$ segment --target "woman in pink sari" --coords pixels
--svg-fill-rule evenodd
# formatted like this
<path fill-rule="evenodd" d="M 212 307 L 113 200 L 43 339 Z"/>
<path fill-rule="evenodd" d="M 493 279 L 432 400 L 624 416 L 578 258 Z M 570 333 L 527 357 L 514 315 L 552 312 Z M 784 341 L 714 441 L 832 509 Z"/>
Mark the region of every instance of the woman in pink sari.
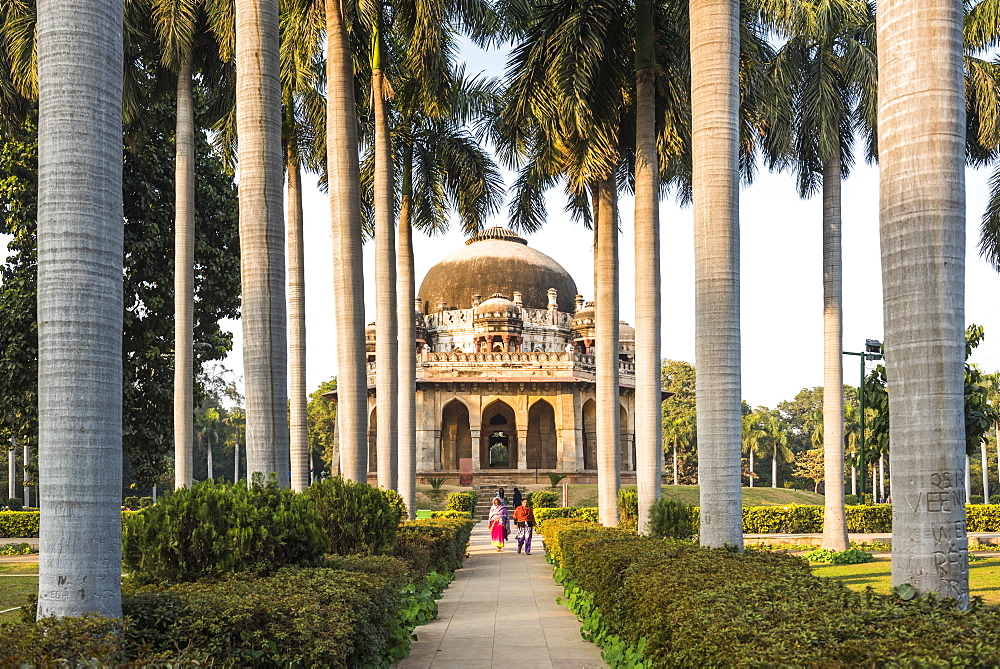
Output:
<path fill-rule="evenodd" d="M 498 552 L 502 550 L 507 536 L 507 526 L 509 522 L 507 510 L 498 498 L 495 498 L 489 514 L 489 524 L 492 542 L 497 548 Z"/>

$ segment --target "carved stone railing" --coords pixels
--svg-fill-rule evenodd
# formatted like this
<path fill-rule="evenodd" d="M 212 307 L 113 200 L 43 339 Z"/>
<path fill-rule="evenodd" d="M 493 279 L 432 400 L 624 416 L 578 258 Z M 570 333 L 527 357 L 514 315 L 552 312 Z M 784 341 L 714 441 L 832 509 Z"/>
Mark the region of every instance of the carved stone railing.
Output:
<path fill-rule="evenodd" d="M 502 362 L 571 362 L 570 353 L 564 352 L 524 352 L 502 353 L 497 352 L 481 353 L 454 352 L 432 352 L 426 354 L 425 362 L 487 363 Z"/>

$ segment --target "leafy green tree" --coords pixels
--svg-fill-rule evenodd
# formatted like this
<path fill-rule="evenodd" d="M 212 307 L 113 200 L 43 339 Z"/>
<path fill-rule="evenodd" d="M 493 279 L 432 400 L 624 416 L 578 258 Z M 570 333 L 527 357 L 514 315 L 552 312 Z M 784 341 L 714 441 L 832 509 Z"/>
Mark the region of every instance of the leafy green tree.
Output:
<path fill-rule="evenodd" d="M 309 448 L 314 454 L 319 453 L 331 474 L 339 471 L 340 458 L 337 449 L 336 435 L 337 425 L 337 403 L 331 401 L 322 395 L 337 390 L 337 380 L 335 376 L 328 381 L 321 383 L 317 389 L 309 395 L 309 401 L 307 405 Z"/>
<path fill-rule="evenodd" d="M 171 201 L 173 190 L 170 105 L 157 103 L 148 109 L 142 128 L 134 128 L 125 147 L 123 168 L 125 257 L 125 292 L 123 346 L 123 443 L 132 477 L 145 488 L 159 481 L 172 448 L 170 428 L 173 391 L 170 380 L 173 348 L 172 211 L 162 203 Z M 8 247 L 9 257 L 0 269 L 3 284 L 0 290 L 0 401 L 15 412 L 0 412 L 0 424 L 6 436 L 16 435 L 34 445 L 37 432 L 37 335 L 35 329 L 35 226 L 37 158 L 34 123 L 29 119 L 18 134 L 5 136 L 0 148 L 6 178 L 0 181 L 0 191 L 9 206 L 0 211 L 0 231 L 14 236 Z M 237 317 L 239 308 L 238 243 L 235 188 L 231 176 L 211 150 L 202 132 L 198 134 L 200 158 L 196 167 L 198 196 L 202 206 L 197 213 L 195 340 L 211 344 L 210 350 L 198 351 L 198 364 L 224 357 L 231 347 L 231 335 L 219 328 L 220 319 Z"/>
<path fill-rule="evenodd" d="M 676 486 L 682 482 L 691 483 L 697 481 L 697 443 L 695 381 L 695 368 L 687 362 L 671 360 L 665 360 L 661 369 L 661 386 L 666 390 L 675 394 L 661 402 L 664 448 L 666 454 L 669 450 L 673 472 L 673 481 Z"/>

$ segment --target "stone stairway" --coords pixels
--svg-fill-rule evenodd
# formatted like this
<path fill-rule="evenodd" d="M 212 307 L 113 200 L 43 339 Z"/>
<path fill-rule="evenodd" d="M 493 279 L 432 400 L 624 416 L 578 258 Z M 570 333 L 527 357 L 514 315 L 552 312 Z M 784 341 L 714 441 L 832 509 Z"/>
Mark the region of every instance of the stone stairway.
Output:
<path fill-rule="evenodd" d="M 474 518 L 482 520 L 488 518 L 489 513 L 492 501 L 496 494 L 498 488 L 503 487 L 505 491 L 506 499 L 510 505 L 513 492 L 514 483 L 509 481 L 490 481 L 479 484 L 473 485 L 473 490 L 477 496 L 477 503 Z"/>

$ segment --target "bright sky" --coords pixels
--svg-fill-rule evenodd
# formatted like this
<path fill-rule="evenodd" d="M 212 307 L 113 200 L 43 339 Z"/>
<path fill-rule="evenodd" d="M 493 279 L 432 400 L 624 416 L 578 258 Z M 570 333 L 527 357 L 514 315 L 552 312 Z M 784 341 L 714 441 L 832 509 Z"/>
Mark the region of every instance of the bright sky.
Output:
<path fill-rule="evenodd" d="M 822 385 L 821 203 L 818 197 L 804 202 L 797 197 L 792 176 L 761 173 L 753 185 L 741 193 L 742 382 L 744 399 L 752 405 L 774 406 L 804 388 Z M 860 351 L 866 338 L 883 339 L 878 230 L 878 169 L 861 165 L 843 187 L 844 346 L 847 351 Z M 307 384 L 310 391 L 337 373 L 332 300 L 332 248 L 327 197 L 312 187 L 306 193 Z M 661 204 L 663 320 L 662 357 L 694 362 L 693 224 L 691 210 L 666 201 Z M 979 218 L 986 202 L 988 172 L 967 171 L 967 252 L 966 321 L 985 326 L 986 338 L 971 359 L 987 372 L 1000 370 L 1000 311 L 996 295 L 1000 292 L 1000 277 L 978 256 Z M 553 257 L 571 273 L 586 300 L 593 300 L 592 235 L 563 214 L 564 198 L 560 190 L 549 193 L 549 223 L 542 232 L 527 237 L 529 245 Z M 631 198 L 621 198 L 621 318 L 634 323 L 634 271 Z M 430 266 L 465 242 L 455 225 L 452 233 L 432 239 L 415 235 L 417 286 Z M 485 54 L 467 46 L 468 71 L 499 75 L 505 63 L 503 54 Z M 374 320 L 373 249 L 370 243 L 364 248 L 368 321 Z M 845 356 L 845 383 L 858 384 L 858 358 Z M 238 374 L 242 368 L 240 336 L 226 364 Z M 503 213 L 491 223 L 507 225 Z M 239 335 L 239 323 L 230 324 Z"/>

